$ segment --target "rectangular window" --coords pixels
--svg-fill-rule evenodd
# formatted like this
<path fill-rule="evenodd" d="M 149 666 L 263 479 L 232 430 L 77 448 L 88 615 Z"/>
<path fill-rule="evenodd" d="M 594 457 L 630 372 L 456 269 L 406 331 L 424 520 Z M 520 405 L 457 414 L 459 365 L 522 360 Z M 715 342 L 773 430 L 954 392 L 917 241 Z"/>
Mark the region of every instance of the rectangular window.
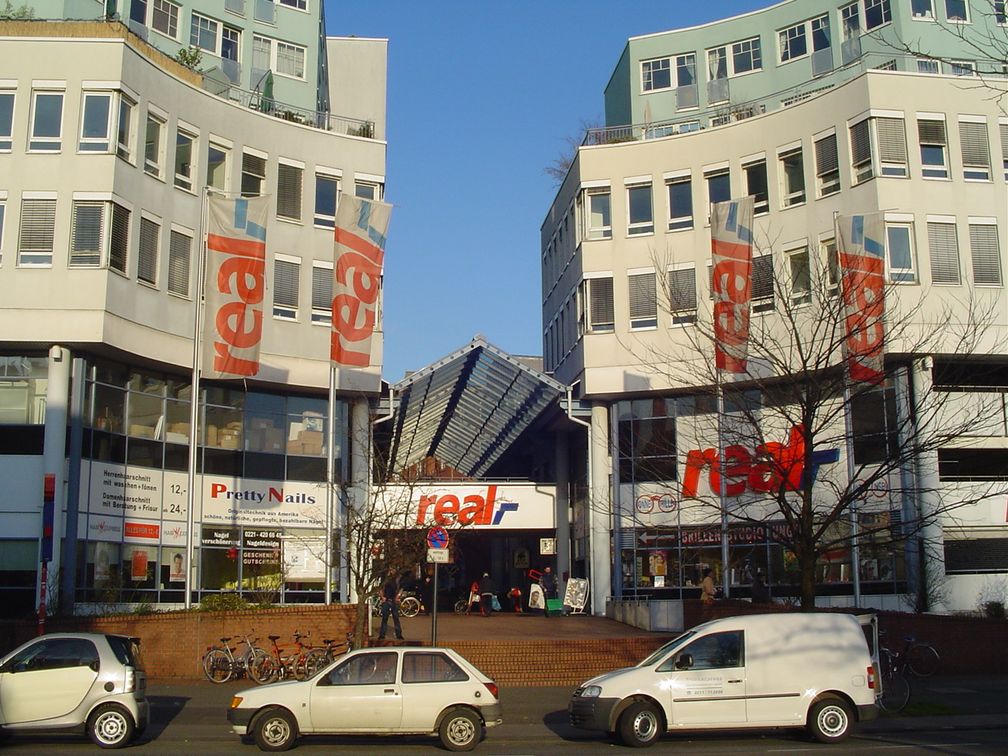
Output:
<path fill-rule="evenodd" d="M 710 104 L 723 102 L 729 99 L 727 48 L 720 47 L 707 51 L 708 63 L 708 100 Z"/>
<path fill-rule="evenodd" d="M 240 30 L 225 25 L 222 29 L 222 34 L 220 56 L 225 61 L 238 62 L 241 48 L 241 34 Z M 232 71 L 236 69 L 232 65 Z"/>
<path fill-rule="evenodd" d="M 111 115 L 112 109 L 112 94 L 108 92 L 95 93 L 86 91 L 83 95 L 79 152 L 109 152 L 110 148 Z"/>
<path fill-rule="evenodd" d="M 48 266 L 52 265 L 56 208 L 56 199 L 23 199 L 21 207 L 18 264 L 22 266 Z"/>
<path fill-rule="evenodd" d="M 810 20 L 811 34 L 812 32 L 813 51 L 818 52 L 831 49 L 831 40 L 829 20 L 828 14 L 823 16 Z"/>
<path fill-rule="evenodd" d="M 830 237 L 820 240 L 821 259 L 825 260 L 825 270 L 827 289 L 828 296 L 838 296 L 840 291 L 841 275 L 840 270 L 838 250 L 835 238 Z"/>
<path fill-rule="evenodd" d="M 1008 12 L 1006 12 L 1006 0 L 994 0 L 993 4 L 994 18 L 996 23 L 1000 25 L 1005 25 L 1008 21 Z"/>
<path fill-rule="evenodd" d="M 671 75 L 671 59 L 667 57 L 645 61 L 641 61 L 642 91 L 647 92 L 671 88 L 672 84 Z"/>
<path fill-rule="evenodd" d="M 167 288 L 169 292 L 185 297 L 189 297 L 189 289 L 192 241 L 192 236 L 173 229 L 170 233 Z"/>
<path fill-rule="evenodd" d="M 583 288 L 582 305 L 588 314 L 587 332 L 612 332 L 614 328 L 614 310 L 613 279 L 609 277 L 587 279 L 583 281 Z"/>
<path fill-rule="evenodd" d="M 130 211 L 117 203 L 112 203 L 112 215 L 109 260 L 109 268 L 125 275 L 128 255 Z"/>
<path fill-rule="evenodd" d="M 956 61 L 954 60 L 949 62 L 950 73 L 955 76 L 963 76 L 970 77 L 976 75 L 976 64 L 974 61 L 966 60 L 962 60 Z"/>
<path fill-rule="evenodd" d="M 761 215 L 769 212 L 768 187 L 766 161 L 762 159 L 743 166 L 742 168 L 746 183 L 746 193 L 754 197 L 754 215 Z"/>
<path fill-rule="evenodd" d="M 911 0 L 911 11 L 914 18 L 934 18 L 933 0 Z"/>
<path fill-rule="evenodd" d="M 15 99 L 15 93 L 7 91 L 0 91 L 0 152 L 12 150 L 13 118 Z"/>
<path fill-rule="evenodd" d="M 241 196 L 246 197 L 262 196 L 265 184 L 266 162 L 265 158 L 243 152 L 241 182 Z"/>
<path fill-rule="evenodd" d="M 4 226 L 6 202 L 6 194 L 0 194 L 0 261 L 2 261 L 2 257 L 4 230 Z"/>
<path fill-rule="evenodd" d="M 803 57 L 807 54 L 808 50 L 806 31 L 806 24 L 803 22 L 778 32 L 780 53 L 780 62 L 783 63 L 798 58 Z"/>
<path fill-rule="evenodd" d="M 840 183 L 836 135 L 831 134 L 820 139 L 815 142 L 816 171 L 818 195 L 824 197 L 840 191 Z"/>
<path fill-rule="evenodd" d="M 156 285 L 159 253 L 160 233 L 160 224 L 145 217 L 140 218 L 140 228 L 137 279 L 152 285 Z"/>
<path fill-rule="evenodd" d="M 590 189 L 585 191 L 585 237 L 590 240 L 601 239 L 608 239 L 612 237 L 611 216 L 611 191 L 607 189 Z"/>
<path fill-rule="evenodd" d="M 668 223 L 668 230 L 679 230 L 692 229 L 694 225 L 693 216 L 692 183 L 690 176 L 683 176 L 667 180 L 669 218 Z"/>
<path fill-rule="evenodd" d="M 635 235 L 650 234 L 654 232 L 652 197 L 652 186 L 649 182 L 645 184 L 627 186 L 628 224 L 627 235 Z"/>
<path fill-rule="evenodd" d="M 298 316 L 300 261 L 296 258 L 289 258 L 283 259 L 277 255 L 274 266 L 274 302 L 273 315 L 277 318 L 292 320 L 296 320 Z"/>
<path fill-rule="evenodd" d="M 922 175 L 927 178 L 948 178 L 947 146 L 945 122 L 941 120 L 918 119 L 918 128 L 922 168 Z"/>
<path fill-rule="evenodd" d="M 119 112 L 117 134 L 117 155 L 127 161 L 132 163 L 133 157 L 133 143 L 135 103 L 128 97 L 120 93 L 119 98 Z"/>
<path fill-rule="evenodd" d="M 675 56 L 676 82 L 676 109 L 680 110 L 698 107 L 698 99 L 696 81 L 696 53 L 688 53 Z M 687 129 L 686 124 L 679 124 L 680 132 Z"/>
<path fill-rule="evenodd" d="M 852 160 L 853 179 L 854 185 L 870 179 L 874 176 L 872 161 L 870 130 L 870 121 L 866 119 L 849 128 Z"/>
<path fill-rule="evenodd" d="M 227 188 L 227 176 L 228 150 L 224 147 L 211 142 L 208 146 L 207 171 L 207 184 L 212 187 L 222 192 L 226 192 Z"/>
<path fill-rule="evenodd" d="M 963 177 L 967 180 L 989 181 L 991 177 L 991 163 L 986 122 L 960 121 L 959 128 L 963 167 Z"/>
<path fill-rule="evenodd" d="M 74 201 L 73 206 L 69 260 L 68 267 L 100 267 L 102 260 L 102 254 L 105 243 L 105 222 L 107 203 L 102 201 Z"/>
<path fill-rule="evenodd" d="M 302 207 L 303 168 L 283 163 L 278 163 L 277 211 L 277 216 L 292 220 L 301 221 Z"/>
<path fill-rule="evenodd" d="M 179 129 L 176 136 L 176 143 L 174 167 L 174 183 L 178 187 L 188 191 L 192 191 L 194 181 L 192 161 L 196 137 L 191 134 Z"/>
<path fill-rule="evenodd" d="M 656 275 L 652 272 L 647 273 L 628 275 L 630 325 L 630 329 L 656 328 L 657 322 Z"/>
<path fill-rule="evenodd" d="M 254 81 L 258 83 L 265 76 L 266 72 L 275 68 L 272 59 L 272 42 L 269 38 L 253 35 L 253 56 L 252 61 Z"/>
<path fill-rule="evenodd" d="M 878 27 L 891 21 L 891 15 L 890 0 L 865 0 L 864 4 L 865 8 L 865 15 L 866 29 L 869 31 Z"/>
<path fill-rule="evenodd" d="M 799 305 L 811 302 L 811 269 L 809 251 L 807 245 L 785 252 L 788 266 L 788 281 L 790 289 L 790 296 L 792 304 Z"/>
<path fill-rule="evenodd" d="M 974 284 L 1000 286 L 1002 282 L 1000 251 L 997 226 L 993 223 L 988 224 L 970 223 L 969 227 L 971 256 Z"/>
<path fill-rule="evenodd" d="M 697 296 L 696 273 L 695 266 L 668 271 L 669 291 L 669 297 L 672 323 L 677 325 L 695 322 L 697 313 Z"/>
<path fill-rule="evenodd" d="M 199 48 L 214 54 L 218 53 L 218 37 L 220 29 L 220 24 L 216 21 L 193 12 L 192 14 L 190 40 L 190 46 Z"/>
<path fill-rule="evenodd" d="M 945 0 L 946 18 L 950 21 L 961 22 L 965 23 L 969 21 L 968 10 L 968 4 L 967 0 Z"/>
<path fill-rule="evenodd" d="M 709 205 L 708 213 L 712 212 L 713 205 L 720 202 L 726 201 L 731 199 L 730 175 L 728 169 L 724 168 L 704 174 L 707 185 Z"/>
<path fill-rule="evenodd" d="M 751 291 L 753 312 L 766 312 L 774 309 L 774 275 L 772 254 L 767 254 L 760 256 L 753 256 L 752 263 L 752 287 Z"/>
<path fill-rule="evenodd" d="M 1003 170 L 1005 180 L 1008 181 L 1008 123 L 999 123 L 1000 141 L 1001 145 Z"/>
<path fill-rule="evenodd" d="M 381 196 L 380 186 L 373 182 L 355 180 L 354 191 L 354 196 L 360 198 L 375 200 L 380 200 Z"/>
<path fill-rule="evenodd" d="M 912 283 L 916 281 L 913 244 L 913 224 L 906 222 L 900 223 L 886 223 L 886 232 L 887 259 L 889 270 L 889 281 L 896 283 Z"/>
<path fill-rule="evenodd" d="M 737 42 L 732 44 L 732 50 L 733 72 L 735 75 L 761 69 L 762 67 L 760 37 L 754 37 L 749 39 Z"/>
<path fill-rule="evenodd" d="M 302 47 L 278 41 L 276 45 L 277 50 L 276 73 L 281 75 L 303 80 L 305 79 L 305 69 L 306 49 Z"/>
<path fill-rule="evenodd" d="M 859 2 L 854 2 L 840 8 L 841 17 L 844 40 L 849 40 L 858 37 L 860 33 L 859 6 Z"/>
<path fill-rule="evenodd" d="M 316 188 L 315 195 L 315 205 L 314 226 L 326 228 L 334 228 L 337 203 L 340 187 L 340 178 L 330 175 L 315 173 Z"/>
<path fill-rule="evenodd" d="M 63 92 L 35 91 L 33 95 L 33 101 L 29 150 L 56 152 L 61 149 Z"/>
<path fill-rule="evenodd" d="M 178 41 L 179 35 L 178 27 L 180 6 L 166 0 L 153 0 L 153 5 L 151 23 L 151 27 L 160 33 Z"/>
<path fill-rule="evenodd" d="M 313 262 L 312 273 L 312 305 L 311 322 L 330 326 L 331 322 L 333 291 L 333 268 L 332 263 L 320 262 Z"/>
<path fill-rule="evenodd" d="M 959 256 L 955 223 L 928 221 L 927 226 L 932 282 L 936 284 L 950 284 L 957 285 L 961 283 L 960 276 Z"/>
<path fill-rule="evenodd" d="M 885 176 L 904 177 L 908 176 L 907 163 L 907 151 L 904 122 L 902 118 L 878 117 L 876 121 L 879 149 L 881 175 Z"/>
<path fill-rule="evenodd" d="M 924 58 L 917 58 L 917 69 L 919 73 L 932 75 L 936 75 L 940 73 L 940 69 L 939 62 L 936 60 Z"/>
<path fill-rule="evenodd" d="M 164 156 L 164 137 L 165 125 L 162 120 L 148 113 L 145 131 L 144 166 L 145 172 L 155 177 L 160 178 L 163 172 Z"/>
<path fill-rule="evenodd" d="M 799 147 L 779 155 L 782 184 L 782 199 L 784 208 L 804 203 L 806 199 L 805 190 L 805 182 L 802 149 Z"/>

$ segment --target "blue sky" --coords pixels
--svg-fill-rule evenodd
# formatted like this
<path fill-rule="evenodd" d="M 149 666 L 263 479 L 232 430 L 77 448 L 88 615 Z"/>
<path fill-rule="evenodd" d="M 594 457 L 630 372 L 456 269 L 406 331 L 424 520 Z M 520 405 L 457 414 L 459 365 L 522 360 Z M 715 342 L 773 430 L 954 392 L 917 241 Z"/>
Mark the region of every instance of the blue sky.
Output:
<path fill-rule="evenodd" d="M 593 0 L 563 3 L 544 0 L 410 2 L 390 0 L 369 3 L 326 0 L 328 35 L 388 38 L 388 150 L 386 199 L 394 205 L 386 251 L 384 309 L 384 377 L 392 383 L 467 344 L 477 334 L 510 353 L 541 355 L 541 301 L 539 229 L 557 188 L 544 169 L 568 149 L 567 139 L 580 134 L 583 122 L 603 122 L 603 90 L 629 37 L 702 23 L 773 4 L 770 0 L 724 0 L 639 3 Z"/>

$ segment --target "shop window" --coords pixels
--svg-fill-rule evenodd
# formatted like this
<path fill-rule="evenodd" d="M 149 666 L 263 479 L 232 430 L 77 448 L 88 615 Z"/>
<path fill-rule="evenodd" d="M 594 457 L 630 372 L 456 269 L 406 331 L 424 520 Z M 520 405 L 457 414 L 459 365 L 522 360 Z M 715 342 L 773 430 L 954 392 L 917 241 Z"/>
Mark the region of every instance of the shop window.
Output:
<path fill-rule="evenodd" d="M 906 577 L 905 562 L 903 555 L 904 544 L 900 535 L 901 522 L 900 513 L 896 511 L 864 512 L 858 514 L 859 534 L 859 577 L 862 584 L 877 584 L 867 588 L 876 592 L 893 592 L 895 588 L 894 583 L 904 581 Z M 890 584 L 887 589 L 883 584 Z"/>
<path fill-rule="evenodd" d="M 27 539 L 21 540 L 8 539 L 0 541 L 0 600 L 3 604 L 6 616 L 15 616 L 19 614 L 26 614 L 31 610 L 34 600 L 38 563 L 39 543 L 37 539 Z"/>

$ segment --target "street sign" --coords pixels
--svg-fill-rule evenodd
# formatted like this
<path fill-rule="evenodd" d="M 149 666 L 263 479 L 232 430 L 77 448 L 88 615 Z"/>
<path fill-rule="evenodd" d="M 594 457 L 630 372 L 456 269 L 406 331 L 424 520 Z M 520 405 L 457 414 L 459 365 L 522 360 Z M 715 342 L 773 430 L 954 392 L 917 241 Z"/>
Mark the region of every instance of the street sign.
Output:
<path fill-rule="evenodd" d="M 430 528 L 427 534 L 427 544 L 430 549 L 444 549 L 448 547 L 449 539 L 448 531 L 443 527 L 437 526 Z"/>
<path fill-rule="evenodd" d="M 449 563 L 449 548 L 429 548 L 427 551 L 427 561 L 430 563 Z"/>
<path fill-rule="evenodd" d="M 556 542 L 556 538 L 540 538 L 540 554 L 545 555 L 551 555 L 555 554 Z"/>

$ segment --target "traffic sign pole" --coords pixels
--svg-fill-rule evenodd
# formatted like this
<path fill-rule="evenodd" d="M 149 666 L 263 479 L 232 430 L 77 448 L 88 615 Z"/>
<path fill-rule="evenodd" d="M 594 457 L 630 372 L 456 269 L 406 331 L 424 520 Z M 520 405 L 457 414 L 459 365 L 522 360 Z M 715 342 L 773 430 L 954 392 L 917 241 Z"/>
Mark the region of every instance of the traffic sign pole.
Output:
<path fill-rule="evenodd" d="M 438 587 L 438 563 L 435 561 L 434 566 L 432 600 L 433 605 L 430 609 L 431 613 L 431 642 L 432 646 L 437 646 L 437 621 Z"/>

